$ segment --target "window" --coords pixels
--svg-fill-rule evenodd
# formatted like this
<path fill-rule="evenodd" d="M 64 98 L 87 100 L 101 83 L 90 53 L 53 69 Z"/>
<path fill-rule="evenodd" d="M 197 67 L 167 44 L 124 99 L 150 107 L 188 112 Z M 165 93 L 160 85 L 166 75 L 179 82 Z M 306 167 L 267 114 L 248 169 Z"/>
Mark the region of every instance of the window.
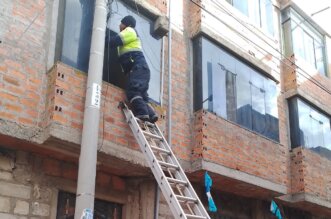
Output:
<path fill-rule="evenodd" d="M 225 0 L 238 10 L 245 15 L 254 23 L 265 31 L 272 35 L 274 35 L 273 19 L 273 6 L 272 1 L 268 0 Z"/>
<path fill-rule="evenodd" d="M 286 34 L 290 34 L 290 36 L 285 36 L 285 40 L 291 40 L 291 42 L 284 42 L 291 45 L 285 48 L 290 51 L 286 51 L 287 55 L 295 54 L 296 58 L 302 59 L 320 72 L 320 73 L 325 75 L 326 71 L 325 69 L 324 50 L 324 39 L 322 35 L 314 28 L 309 24 L 307 20 L 294 11 L 296 10 L 291 8 L 287 8 L 282 12 L 283 20 L 284 20 L 283 25 L 284 31 Z"/>
<path fill-rule="evenodd" d="M 94 208 L 94 219 L 109 219 L 107 218 L 116 219 L 121 219 L 122 217 L 122 205 L 110 202 L 103 201 L 98 199 L 95 199 Z M 60 191 L 58 197 L 57 219 L 73 219 L 74 217 L 76 195 L 68 192 Z"/>
<path fill-rule="evenodd" d="M 153 27 L 153 22 L 138 11 L 130 8 L 126 5 L 120 1 L 112 1 L 111 6 L 112 13 L 108 21 L 107 30 L 107 34 L 113 35 L 119 32 L 119 25 L 122 18 L 127 15 L 131 15 L 134 16 L 137 22 L 136 29 L 140 38 L 142 42 L 143 51 L 147 62 L 151 72 L 151 77 L 148 91 L 150 98 L 157 102 L 160 102 L 160 88 L 161 54 L 161 40 L 158 39 L 151 34 Z M 117 50 L 109 49 L 107 41 L 105 47 L 104 66 L 104 70 L 103 79 L 120 87 L 125 88 L 125 76 L 121 69 L 120 65 L 118 63 Z"/>
<path fill-rule="evenodd" d="M 87 73 L 88 69 L 93 20 L 95 0 L 67 0 L 62 2 L 58 23 L 59 29 L 63 28 L 63 32 L 58 38 L 57 59 L 64 63 Z M 153 22 L 144 16 L 138 11 L 130 8 L 120 1 L 112 1 L 110 6 L 111 12 L 107 27 L 107 34 L 113 35 L 118 33 L 120 21 L 124 16 L 129 15 L 134 16 L 137 22 L 136 29 L 141 40 L 145 57 L 151 71 L 151 78 L 148 91 L 150 98 L 157 102 L 160 102 L 160 85 L 161 57 L 161 40 L 154 37 L 151 33 L 153 30 Z M 126 79 L 118 62 L 117 49 L 110 50 L 106 42 L 105 47 L 103 78 L 104 80 L 122 88 L 125 88 Z M 63 22 L 61 20 L 64 15 Z"/>
<path fill-rule="evenodd" d="M 195 111 L 203 108 L 215 113 L 222 117 L 274 140 L 279 141 L 277 97 L 278 93 L 276 83 L 264 76 L 257 70 L 251 67 L 228 52 L 202 37 L 195 40 L 194 45 L 194 69 L 195 73 L 194 80 L 194 97 L 195 95 L 194 103 Z"/>
<path fill-rule="evenodd" d="M 326 155 L 331 158 L 331 138 L 330 117 L 320 112 L 306 102 L 299 98 L 296 97 L 289 100 L 290 120 L 291 136 L 291 140 L 292 148 L 303 146 L 311 149 L 316 152 Z"/>
<path fill-rule="evenodd" d="M 64 63 L 69 65 L 82 71 L 87 72 L 88 68 L 90 49 L 92 30 L 93 19 L 94 13 L 94 6 L 95 0 L 66 0 L 62 6 L 63 8 L 62 12 L 64 13 L 63 28 L 63 32 L 61 50 L 59 56 L 59 60 Z M 61 26 L 61 22 L 59 22 L 60 27 Z M 58 17 L 61 17 L 60 13 Z"/>

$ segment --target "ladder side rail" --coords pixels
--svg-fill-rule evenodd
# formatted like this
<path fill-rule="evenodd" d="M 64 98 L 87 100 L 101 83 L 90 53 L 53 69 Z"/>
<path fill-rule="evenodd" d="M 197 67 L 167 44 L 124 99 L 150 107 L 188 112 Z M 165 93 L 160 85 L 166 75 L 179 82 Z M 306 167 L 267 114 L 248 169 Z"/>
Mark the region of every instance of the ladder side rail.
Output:
<path fill-rule="evenodd" d="M 180 170 L 177 172 L 180 176 L 180 179 L 186 181 L 188 184 L 187 188 L 191 196 L 192 197 L 196 198 L 198 202 L 198 206 L 194 205 L 197 207 L 198 212 L 202 213 L 200 214 L 210 219 L 210 217 L 206 210 L 202 204 L 201 200 L 200 200 L 187 177 L 184 171 L 178 161 L 172 150 L 166 140 L 162 142 L 163 143 L 167 150 L 169 150 L 173 159 L 173 162 L 178 166 Z M 165 139 L 162 133 L 156 124 L 155 126 L 160 136 L 164 139 Z"/>
<path fill-rule="evenodd" d="M 142 151 L 148 159 L 147 160 L 152 171 L 154 176 L 158 182 L 159 185 L 170 208 L 174 216 L 184 215 L 180 218 L 182 219 L 186 219 L 188 217 L 186 217 L 182 208 L 179 202 L 176 198 L 174 193 L 172 190 L 171 186 L 167 180 L 165 175 L 163 171 L 154 154 L 149 146 L 145 147 L 148 142 L 144 135 L 143 134 L 141 129 L 132 112 L 126 108 L 123 109 L 127 119 L 132 121 L 128 121 L 129 125 L 132 130 L 135 137 Z M 171 194 L 172 198 L 169 196 L 165 194 Z M 135 133 L 137 132 L 134 130 L 139 130 L 139 133 Z M 176 202 L 173 205 L 172 202 Z M 153 164 L 153 160 L 155 161 Z"/>

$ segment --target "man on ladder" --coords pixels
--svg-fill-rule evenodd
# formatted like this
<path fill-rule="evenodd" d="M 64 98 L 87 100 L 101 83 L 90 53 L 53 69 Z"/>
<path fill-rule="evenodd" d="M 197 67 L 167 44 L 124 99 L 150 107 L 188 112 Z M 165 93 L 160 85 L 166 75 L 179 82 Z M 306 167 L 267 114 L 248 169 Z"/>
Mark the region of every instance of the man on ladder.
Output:
<path fill-rule="evenodd" d="M 111 37 L 107 36 L 106 40 L 108 41 L 111 48 L 116 48 L 117 46 L 118 51 L 119 59 L 122 69 L 128 77 L 126 88 L 126 94 L 127 98 L 131 105 L 134 115 L 138 118 L 143 121 L 148 121 L 154 123 L 159 119 L 152 107 L 148 103 L 148 95 L 147 91 L 149 87 L 150 75 L 150 71 L 142 50 L 141 42 L 137 33 L 135 29 L 136 23 L 135 18 L 129 15 L 124 17 L 121 21 L 120 27 L 120 33 L 115 36 Z"/>

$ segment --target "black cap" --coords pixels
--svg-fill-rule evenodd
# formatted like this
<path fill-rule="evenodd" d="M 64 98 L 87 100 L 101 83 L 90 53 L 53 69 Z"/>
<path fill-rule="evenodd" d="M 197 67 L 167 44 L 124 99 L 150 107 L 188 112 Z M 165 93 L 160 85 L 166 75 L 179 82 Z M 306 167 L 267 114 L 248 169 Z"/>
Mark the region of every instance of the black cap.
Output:
<path fill-rule="evenodd" d="M 134 17 L 130 15 L 126 16 L 121 20 L 121 23 L 128 27 L 129 26 L 133 28 L 135 28 L 136 24 L 136 21 Z"/>

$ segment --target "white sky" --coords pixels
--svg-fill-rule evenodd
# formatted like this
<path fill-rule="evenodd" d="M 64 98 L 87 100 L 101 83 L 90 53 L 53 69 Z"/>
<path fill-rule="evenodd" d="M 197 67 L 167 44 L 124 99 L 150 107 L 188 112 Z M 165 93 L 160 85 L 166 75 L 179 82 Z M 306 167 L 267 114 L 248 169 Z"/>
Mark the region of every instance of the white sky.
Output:
<path fill-rule="evenodd" d="M 330 8 L 317 14 L 311 17 L 320 25 L 320 26 L 330 34 L 331 34 L 331 24 L 330 26 L 331 18 L 331 0 L 294 0 L 295 3 L 301 8 L 309 15 L 311 15 L 311 14 L 327 7 L 330 6 Z"/>

